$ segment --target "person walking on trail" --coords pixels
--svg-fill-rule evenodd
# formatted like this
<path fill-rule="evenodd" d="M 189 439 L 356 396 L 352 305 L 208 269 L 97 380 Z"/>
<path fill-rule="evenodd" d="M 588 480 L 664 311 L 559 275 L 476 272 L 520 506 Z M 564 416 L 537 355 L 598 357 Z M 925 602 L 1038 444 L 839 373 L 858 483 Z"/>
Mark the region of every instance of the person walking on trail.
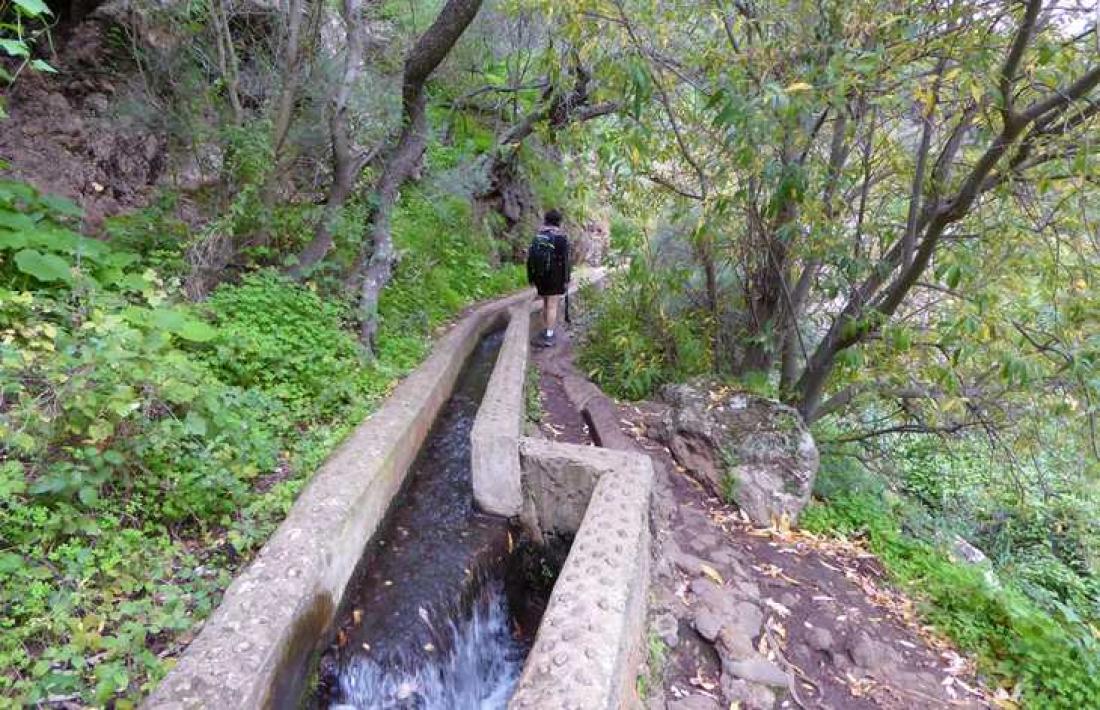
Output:
<path fill-rule="evenodd" d="M 528 250 L 527 265 L 528 283 L 534 285 L 543 302 L 543 328 L 534 341 L 540 347 L 551 347 L 555 342 L 555 330 L 561 298 L 566 293 L 571 276 L 571 263 L 568 237 L 561 227 L 562 216 L 559 210 L 551 209 L 545 213 L 543 225 L 539 229 Z"/>

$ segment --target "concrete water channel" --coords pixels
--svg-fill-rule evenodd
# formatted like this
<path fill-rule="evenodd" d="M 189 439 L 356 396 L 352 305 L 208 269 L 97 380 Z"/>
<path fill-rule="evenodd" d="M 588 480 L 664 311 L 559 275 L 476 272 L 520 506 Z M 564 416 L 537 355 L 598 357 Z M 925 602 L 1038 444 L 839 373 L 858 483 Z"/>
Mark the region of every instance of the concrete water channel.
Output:
<path fill-rule="evenodd" d="M 644 620 L 649 558 L 648 500 L 653 476 L 648 457 L 523 437 L 524 391 L 532 295 L 526 292 L 478 307 L 449 330 L 428 358 L 317 472 L 275 534 L 225 593 L 222 603 L 144 706 L 148 708 L 294 708 L 303 706 L 373 708 L 618 708 L 631 706 Z M 573 541 L 535 632 L 530 615 L 514 614 L 528 593 L 507 565 L 520 538 Z"/>

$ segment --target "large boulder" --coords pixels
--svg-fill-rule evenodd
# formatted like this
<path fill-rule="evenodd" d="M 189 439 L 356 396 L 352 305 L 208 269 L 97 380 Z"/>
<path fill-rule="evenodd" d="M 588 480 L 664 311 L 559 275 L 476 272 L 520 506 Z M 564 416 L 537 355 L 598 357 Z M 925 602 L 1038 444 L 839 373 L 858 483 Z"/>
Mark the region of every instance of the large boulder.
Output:
<path fill-rule="evenodd" d="M 712 492 L 742 509 L 755 525 L 766 526 L 785 515 L 793 524 L 809 500 L 819 463 L 819 455 L 812 437 L 797 410 L 776 401 L 705 382 L 665 386 L 660 396 L 669 406 L 652 435 L 668 446 L 678 463 Z"/>

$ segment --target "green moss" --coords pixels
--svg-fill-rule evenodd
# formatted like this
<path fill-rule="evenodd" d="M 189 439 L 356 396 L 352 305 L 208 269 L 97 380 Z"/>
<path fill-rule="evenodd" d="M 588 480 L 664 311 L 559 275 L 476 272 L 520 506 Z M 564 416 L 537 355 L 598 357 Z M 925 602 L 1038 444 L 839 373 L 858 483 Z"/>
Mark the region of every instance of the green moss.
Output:
<path fill-rule="evenodd" d="M 528 422 L 537 423 L 541 421 L 542 417 L 542 407 L 540 394 L 539 371 L 533 364 L 529 364 L 526 373 L 524 394 L 525 392 L 525 414 Z"/>

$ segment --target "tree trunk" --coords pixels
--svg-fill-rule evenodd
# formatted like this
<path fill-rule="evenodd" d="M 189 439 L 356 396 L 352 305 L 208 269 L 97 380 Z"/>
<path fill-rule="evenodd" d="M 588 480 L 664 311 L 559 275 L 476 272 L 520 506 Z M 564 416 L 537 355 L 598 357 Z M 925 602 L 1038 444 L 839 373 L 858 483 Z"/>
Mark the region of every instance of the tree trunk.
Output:
<path fill-rule="evenodd" d="M 309 273 L 324 257 L 332 247 L 335 225 L 342 208 L 351 194 L 359 174 L 366 161 L 356 157 L 348 119 L 348 111 L 351 94 L 359 78 L 363 58 L 364 40 L 359 17 L 362 7 L 361 0 L 343 0 L 342 9 L 347 44 L 342 78 L 337 85 L 331 100 L 329 123 L 332 158 L 333 180 L 322 215 L 315 228 L 314 237 L 299 256 L 298 261 L 288 272 L 294 278 L 301 278 Z"/>
<path fill-rule="evenodd" d="M 791 392 L 797 382 L 800 357 L 808 357 L 799 330 L 799 324 L 807 297 L 820 266 L 818 260 L 811 260 L 804 268 L 792 292 L 787 294 L 786 314 L 784 324 L 779 392 L 784 396 Z M 849 152 L 846 141 L 849 114 L 842 108 L 834 120 L 828 167 L 828 177 L 823 193 L 825 223 L 832 223 L 836 218 L 836 194 L 840 176 Z"/>
<path fill-rule="evenodd" d="M 288 161 L 287 141 L 293 121 L 294 111 L 302 81 L 303 66 L 310 47 L 314 44 L 320 25 L 322 2 L 313 2 L 307 16 L 302 0 L 289 0 L 286 14 L 286 29 L 279 67 L 282 82 L 273 113 L 271 138 L 272 154 L 272 165 L 266 174 L 260 192 L 260 200 L 263 212 L 260 232 L 254 238 L 255 245 L 266 245 L 270 240 L 270 222 L 272 210 L 277 202 L 280 184 Z"/>
<path fill-rule="evenodd" d="M 211 15 L 215 25 L 215 37 L 218 56 L 219 68 L 233 115 L 234 124 L 239 126 L 243 124 L 245 118 L 243 106 L 240 99 L 239 86 L 239 63 L 229 24 L 227 4 L 225 0 L 215 0 L 211 5 Z"/>
<path fill-rule="evenodd" d="M 451 50 L 481 8 L 482 0 L 448 0 L 431 26 L 424 32 L 406 57 L 402 90 L 402 112 L 403 128 L 395 149 L 388 159 L 376 189 L 376 207 L 369 224 L 367 237 L 363 243 L 356 276 L 362 276 L 360 295 L 360 339 L 369 349 L 374 350 L 378 326 L 378 298 L 391 277 L 396 257 L 390 226 L 392 212 L 400 188 L 414 172 L 427 145 L 426 81 Z"/>
<path fill-rule="evenodd" d="M 703 266 L 708 310 L 713 321 L 711 343 L 713 363 L 712 368 L 717 372 L 720 366 L 722 349 L 721 326 L 721 307 L 718 290 L 718 277 L 712 238 L 710 234 L 697 235 L 696 256 Z"/>

